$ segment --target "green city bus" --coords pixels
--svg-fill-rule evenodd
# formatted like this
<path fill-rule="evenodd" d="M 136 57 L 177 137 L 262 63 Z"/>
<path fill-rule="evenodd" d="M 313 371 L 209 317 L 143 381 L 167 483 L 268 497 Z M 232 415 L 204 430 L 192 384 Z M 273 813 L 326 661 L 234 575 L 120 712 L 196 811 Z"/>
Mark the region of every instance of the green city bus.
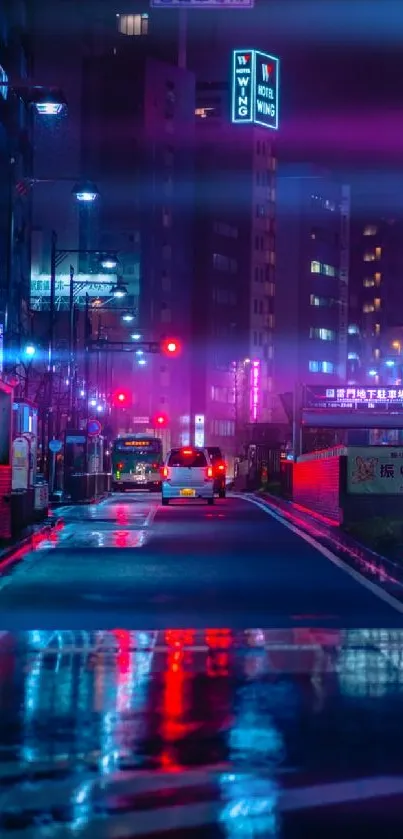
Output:
<path fill-rule="evenodd" d="M 140 489 L 159 490 L 161 486 L 161 469 L 163 462 L 162 442 L 158 437 L 136 434 L 121 436 L 112 442 L 112 491 L 123 491 L 127 489 Z"/>

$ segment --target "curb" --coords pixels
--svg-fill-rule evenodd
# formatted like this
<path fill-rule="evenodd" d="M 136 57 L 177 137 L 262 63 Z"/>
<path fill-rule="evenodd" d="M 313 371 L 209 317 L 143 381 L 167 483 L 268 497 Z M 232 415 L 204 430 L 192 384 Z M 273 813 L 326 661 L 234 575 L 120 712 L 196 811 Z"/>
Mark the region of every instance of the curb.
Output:
<path fill-rule="evenodd" d="M 350 535 L 341 530 L 337 524 L 330 524 L 318 515 L 313 514 L 307 509 L 302 510 L 291 502 L 273 496 L 266 492 L 250 493 L 255 498 L 264 502 L 273 507 L 279 515 L 314 538 L 325 547 L 329 548 L 342 558 L 348 557 L 351 561 L 365 567 L 368 574 L 373 574 L 375 570 L 388 577 L 390 583 L 397 584 L 400 588 L 403 584 L 403 566 L 396 563 L 392 560 L 374 551 L 353 539 Z"/>
<path fill-rule="evenodd" d="M 3 565 L 8 563 L 12 560 L 17 558 L 17 554 L 28 552 L 28 550 L 34 547 L 36 540 L 44 536 L 46 532 L 51 532 L 55 527 L 60 526 L 61 519 L 56 518 L 53 520 L 48 520 L 42 525 L 37 526 L 35 530 L 18 541 L 0 550 L 0 572 Z"/>

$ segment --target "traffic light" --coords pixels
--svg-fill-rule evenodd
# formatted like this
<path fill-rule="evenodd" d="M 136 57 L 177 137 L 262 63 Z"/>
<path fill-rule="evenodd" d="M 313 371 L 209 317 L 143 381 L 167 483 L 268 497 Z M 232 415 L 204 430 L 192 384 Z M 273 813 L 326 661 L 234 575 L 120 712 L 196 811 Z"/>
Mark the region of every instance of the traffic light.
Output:
<path fill-rule="evenodd" d="M 163 428 L 167 426 L 168 420 L 167 416 L 164 414 L 156 414 L 153 420 L 153 424 L 155 428 Z"/>
<path fill-rule="evenodd" d="M 175 338 L 165 338 L 161 343 L 161 350 L 164 355 L 172 357 L 176 357 L 180 354 L 181 350 L 181 345 L 179 341 Z"/>
<path fill-rule="evenodd" d="M 127 407 L 130 401 L 130 394 L 125 390 L 121 389 L 114 392 L 113 398 L 113 404 L 117 407 L 123 407 L 121 408 Z"/>

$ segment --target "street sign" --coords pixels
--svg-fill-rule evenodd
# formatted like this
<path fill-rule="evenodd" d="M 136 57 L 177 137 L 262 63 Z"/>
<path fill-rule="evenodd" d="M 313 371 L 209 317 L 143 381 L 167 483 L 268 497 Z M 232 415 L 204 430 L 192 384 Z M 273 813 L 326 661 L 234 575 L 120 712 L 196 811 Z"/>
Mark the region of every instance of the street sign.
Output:
<path fill-rule="evenodd" d="M 164 8 L 185 9 L 189 8 L 206 9 L 217 9 L 230 8 L 234 9 L 238 8 L 243 9 L 250 9 L 254 7 L 254 0 L 151 0 L 150 4 L 152 8 Z"/>
<path fill-rule="evenodd" d="M 88 436 L 96 436 L 100 435 L 102 428 L 101 424 L 98 420 L 94 419 L 88 422 L 87 427 L 87 432 Z"/>
<path fill-rule="evenodd" d="M 49 441 L 49 449 L 52 453 L 56 453 L 55 454 L 60 452 L 62 448 L 62 444 L 61 440 L 53 439 Z"/>

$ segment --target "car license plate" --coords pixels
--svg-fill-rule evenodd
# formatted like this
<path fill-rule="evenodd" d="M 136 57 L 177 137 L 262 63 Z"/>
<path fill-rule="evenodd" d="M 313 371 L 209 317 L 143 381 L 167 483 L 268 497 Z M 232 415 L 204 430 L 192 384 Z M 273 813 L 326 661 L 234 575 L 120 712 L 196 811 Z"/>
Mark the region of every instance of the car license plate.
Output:
<path fill-rule="evenodd" d="M 187 489 L 183 489 L 180 491 L 180 495 L 184 497 L 195 497 L 196 493 L 194 489 L 190 489 L 185 488 Z"/>

